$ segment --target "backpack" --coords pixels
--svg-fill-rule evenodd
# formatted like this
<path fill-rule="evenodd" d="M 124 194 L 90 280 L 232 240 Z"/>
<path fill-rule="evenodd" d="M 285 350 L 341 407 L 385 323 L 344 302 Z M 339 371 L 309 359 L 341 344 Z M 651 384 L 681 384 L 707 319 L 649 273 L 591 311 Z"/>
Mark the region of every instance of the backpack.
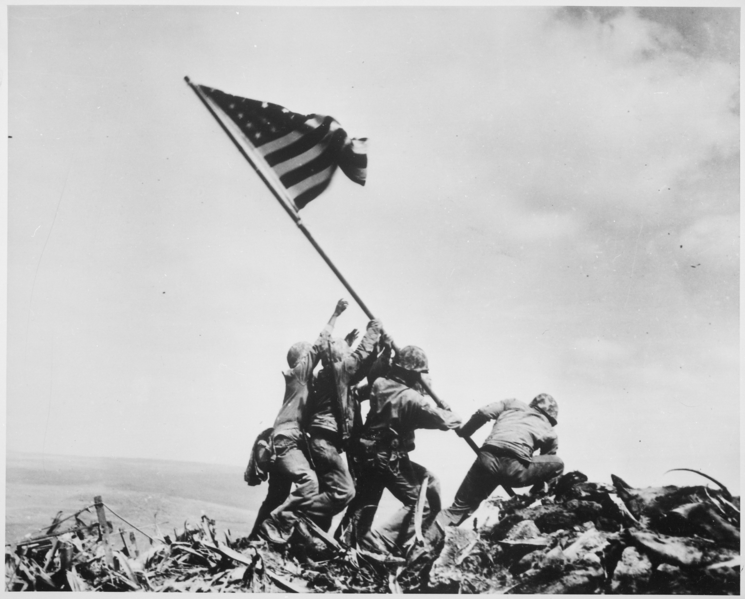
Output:
<path fill-rule="evenodd" d="M 272 439 L 273 428 L 267 428 L 258 435 L 253 445 L 250 455 L 248 464 L 244 474 L 244 481 L 250 486 L 257 486 L 267 479 L 275 460 L 275 454 Z"/>

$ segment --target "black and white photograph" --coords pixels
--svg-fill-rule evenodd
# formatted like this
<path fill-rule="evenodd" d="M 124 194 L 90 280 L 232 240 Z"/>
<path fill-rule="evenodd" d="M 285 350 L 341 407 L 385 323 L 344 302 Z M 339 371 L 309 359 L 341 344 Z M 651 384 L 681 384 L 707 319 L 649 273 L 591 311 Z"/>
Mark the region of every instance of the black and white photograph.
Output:
<path fill-rule="evenodd" d="M 5 591 L 139 592 L 740 595 L 740 6 L 384 5 L 17 4 L 6 6 L 7 66 L 0 79 L 7 99 L 7 256 L 5 518 Z"/>

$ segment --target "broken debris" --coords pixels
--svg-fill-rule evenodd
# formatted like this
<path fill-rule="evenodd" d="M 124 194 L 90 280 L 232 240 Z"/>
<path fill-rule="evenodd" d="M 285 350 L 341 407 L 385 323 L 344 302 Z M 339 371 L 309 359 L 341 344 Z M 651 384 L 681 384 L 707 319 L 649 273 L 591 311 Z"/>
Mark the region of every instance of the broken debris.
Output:
<path fill-rule="evenodd" d="M 740 594 L 740 501 L 723 488 L 669 486 L 635 489 L 614 475 L 612 485 L 588 482 L 583 474 L 571 471 L 537 495 L 519 495 L 506 499 L 494 498 L 483 503 L 477 515 L 460 527 L 447 527 L 434 548 L 423 541 L 424 531 L 418 533 L 406 557 L 377 554 L 344 545 L 307 520 L 287 546 L 279 547 L 242 538 L 232 539 L 228 530 L 221 541 L 212 521 L 204 515 L 198 524 L 173 531 L 173 537 L 159 533 L 151 536 L 124 520 L 97 497 L 95 514 L 86 509 L 64 519 L 60 513 L 38 536 L 6 546 L 6 591 L 145 591 L 301 593 L 308 592 L 376 593 L 419 592 L 434 593 L 583 594 Z M 140 537 L 116 528 L 102 516 L 101 505 L 138 532 Z"/>

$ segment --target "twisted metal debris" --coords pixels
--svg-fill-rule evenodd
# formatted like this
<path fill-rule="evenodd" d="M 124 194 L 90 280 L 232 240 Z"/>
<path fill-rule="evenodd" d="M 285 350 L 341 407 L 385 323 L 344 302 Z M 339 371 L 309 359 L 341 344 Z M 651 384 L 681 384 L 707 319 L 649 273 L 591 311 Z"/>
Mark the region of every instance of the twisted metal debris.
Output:
<path fill-rule="evenodd" d="M 90 521 L 90 506 L 64 519 L 60 513 L 38 536 L 6 546 L 6 591 L 107 591 L 266 592 L 427 593 L 585 594 L 740 594 L 739 500 L 723 488 L 713 490 L 704 486 L 634 488 L 613 475 L 613 485 L 588 482 L 583 474 L 571 471 L 539 495 L 487 500 L 472 519 L 459 528 L 448 528 L 432 547 L 418 533 L 402 556 L 380 555 L 345 546 L 306 519 L 291 543 L 283 548 L 241 538 L 233 540 L 228 530 L 220 540 L 213 521 L 204 515 L 196 526 L 188 523 L 171 535 L 148 535 L 103 504 L 109 512 L 140 533 L 141 549 L 134 533 L 115 528 L 103 517 Z M 72 524 L 62 531 L 62 524 L 71 520 Z"/>

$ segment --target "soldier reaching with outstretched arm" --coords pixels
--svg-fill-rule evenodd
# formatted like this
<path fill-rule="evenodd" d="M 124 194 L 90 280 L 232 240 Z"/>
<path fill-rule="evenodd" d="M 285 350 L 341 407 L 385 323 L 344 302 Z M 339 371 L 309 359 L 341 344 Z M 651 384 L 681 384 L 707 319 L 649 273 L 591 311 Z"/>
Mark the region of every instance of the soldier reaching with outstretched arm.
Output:
<path fill-rule="evenodd" d="M 365 334 L 353 352 L 348 340 L 330 339 L 322 352 L 323 368 L 314 381 L 314 387 L 309 399 L 306 411 L 306 429 L 310 436 L 310 452 L 315 466 L 319 484 L 319 494 L 307 511 L 307 515 L 326 531 L 330 528 L 333 516 L 341 512 L 355 496 L 354 482 L 348 466 L 341 454 L 348 445 L 358 407 L 349 387 L 354 382 L 366 376 L 375 358 L 373 352 L 381 335 L 382 325 L 379 320 L 371 320 L 368 325 Z"/>
<path fill-rule="evenodd" d="M 457 432 L 462 436 L 469 436 L 490 420 L 495 420 L 492 430 L 457 492 L 452 505 L 437 516 L 437 523 L 443 526 L 460 524 L 477 509 L 482 501 L 488 497 L 500 484 L 515 487 L 539 485 L 563 473 L 564 463 L 556 454 L 558 447 L 558 437 L 553 427 L 557 424 L 558 406 L 553 397 L 547 394 L 539 394 L 528 405 L 516 399 L 508 399 L 490 404 L 478 410 Z M 533 455 L 535 450 L 540 450 L 540 455 Z"/>
<path fill-rule="evenodd" d="M 348 301 L 341 299 L 337 304 L 332 316 L 313 345 L 307 342 L 300 342 L 293 345 L 288 352 L 287 359 L 290 368 L 282 373 L 285 380 L 285 392 L 283 404 L 275 421 L 272 439 L 275 455 L 275 460 L 270 477 L 270 491 L 265 502 L 276 502 L 281 492 L 289 488 L 289 483 L 294 483 L 295 487 L 291 494 L 267 517 L 268 510 L 263 507 L 259 510 L 259 517 L 265 518 L 259 529 L 260 533 L 269 540 L 276 543 L 285 543 L 292 534 L 297 520 L 295 512 L 303 512 L 315 501 L 319 490 L 318 479 L 304 452 L 305 436 L 302 426 L 314 368 L 318 363 L 322 350 L 330 338 L 337 318 L 348 307 Z M 276 485 L 272 487 L 272 480 L 276 480 Z"/>

